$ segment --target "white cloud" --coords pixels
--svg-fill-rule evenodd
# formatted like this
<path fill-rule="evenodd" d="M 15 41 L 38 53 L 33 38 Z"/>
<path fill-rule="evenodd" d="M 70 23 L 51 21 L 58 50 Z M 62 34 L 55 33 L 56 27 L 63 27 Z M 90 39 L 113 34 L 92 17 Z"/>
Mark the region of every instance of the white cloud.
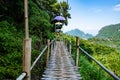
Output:
<path fill-rule="evenodd" d="M 114 6 L 114 10 L 116 11 L 120 11 L 120 4 L 118 4 Z"/>

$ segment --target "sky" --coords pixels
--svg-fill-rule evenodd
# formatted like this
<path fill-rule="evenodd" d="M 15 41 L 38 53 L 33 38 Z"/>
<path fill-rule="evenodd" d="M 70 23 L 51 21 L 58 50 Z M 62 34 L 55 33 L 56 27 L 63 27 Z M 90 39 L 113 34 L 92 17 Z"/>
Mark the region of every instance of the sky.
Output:
<path fill-rule="evenodd" d="M 101 28 L 108 25 L 120 23 L 120 0 L 68 0 L 68 2 L 71 8 L 71 10 L 69 10 L 69 12 L 71 15 L 71 19 L 68 20 L 68 24 L 67 26 L 63 26 L 62 30 L 64 31 L 62 32 L 66 32 L 76 28 L 86 33 L 87 33 L 91 34 L 95 36 Z M 62 1 L 64 0 L 60 0 Z"/>

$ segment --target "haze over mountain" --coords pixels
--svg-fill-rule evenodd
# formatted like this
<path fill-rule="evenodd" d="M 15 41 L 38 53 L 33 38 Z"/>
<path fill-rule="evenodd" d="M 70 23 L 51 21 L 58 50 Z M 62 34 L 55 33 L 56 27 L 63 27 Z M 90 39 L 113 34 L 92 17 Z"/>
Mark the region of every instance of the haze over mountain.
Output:
<path fill-rule="evenodd" d="M 91 38 L 94 36 L 91 34 L 86 33 L 86 34 L 82 31 L 78 29 L 73 29 L 75 30 L 72 30 L 65 33 L 69 35 L 75 36 L 86 39 Z"/>

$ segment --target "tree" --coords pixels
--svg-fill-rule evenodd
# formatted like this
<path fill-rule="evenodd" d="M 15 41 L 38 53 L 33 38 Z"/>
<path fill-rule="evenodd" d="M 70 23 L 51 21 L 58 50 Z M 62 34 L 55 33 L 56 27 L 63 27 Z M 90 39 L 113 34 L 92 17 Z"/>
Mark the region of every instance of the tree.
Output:
<path fill-rule="evenodd" d="M 59 3 L 58 4 L 57 0 L 46 0 L 48 1 L 44 0 L 36 0 L 36 2 L 40 9 L 41 8 L 43 10 L 45 10 L 50 16 L 50 20 L 51 20 L 56 16 L 60 15 L 62 13 L 66 20 L 65 22 L 66 26 L 68 24 L 68 20 L 66 19 L 71 18 L 69 11 L 68 13 L 69 8 L 69 4 L 68 6 L 67 2 L 64 1 Z M 48 7 L 48 5 L 49 5 L 49 6 Z M 60 9 L 61 9 L 61 10 L 60 11 Z"/>
<path fill-rule="evenodd" d="M 0 15 L 3 15 L 2 21 L 4 19 L 9 19 L 9 21 L 12 21 L 13 20 L 19 23 L 23 22 L 24 18 L 24 11 L 23 13 L 24 9 L 23 1 L 19 0 L 0 0 L 0 8 L 1 12 L 0 10 Z M 11 17 L 12 17 L 12 18 L 11 19 Z"/>

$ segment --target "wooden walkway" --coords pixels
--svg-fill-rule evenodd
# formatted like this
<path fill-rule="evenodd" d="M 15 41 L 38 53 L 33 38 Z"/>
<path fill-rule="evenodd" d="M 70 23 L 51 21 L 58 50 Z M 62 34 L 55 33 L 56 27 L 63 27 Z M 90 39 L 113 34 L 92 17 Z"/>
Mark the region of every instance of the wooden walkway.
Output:
<path fill-rule="evenodd" d="M 81 77 L 78 71 L 78 69 L 75 65 L 74 67 L 73 61 L 70 54 L 68 53 L 63 43 L 64 42 L 56 42 L 56 44 L 53 51 L 52 52 L 48 66 L 44 72 L 43 76 L 44 77 L 40 79 L 43 80 L 81 80 Z"/>

